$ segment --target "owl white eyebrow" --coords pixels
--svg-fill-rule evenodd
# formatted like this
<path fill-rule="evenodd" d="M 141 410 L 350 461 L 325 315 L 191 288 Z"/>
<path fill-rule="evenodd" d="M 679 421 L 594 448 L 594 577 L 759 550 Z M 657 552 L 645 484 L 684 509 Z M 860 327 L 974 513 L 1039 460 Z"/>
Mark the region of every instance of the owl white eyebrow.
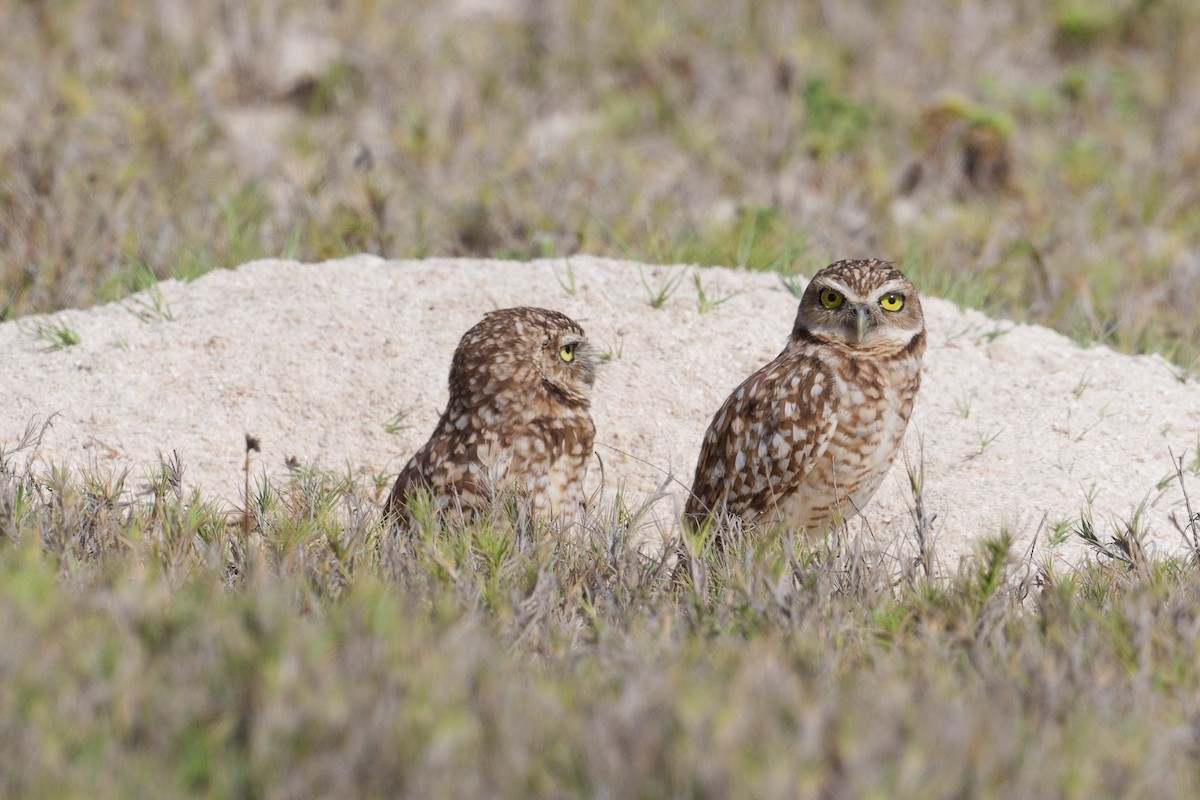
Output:
<path fill-rule="evenodd" d="M 886 284 L 872 295 L 865 297 L 865 298 L 846 285 L 834 279 L 827 278 L 823 281 L 827 287 L 832 288 L 842 294 L 850 303 L 859 303 L 877 300 L 881 296 L 885 293 L 897 292 L 899 289 L 891 287 L 903 287 L 903 283 L 897 281 L 893 281 Z"/>
<path fill-rule="evenodd" d="M 844 296 L 849 299 L 858 297 L 857 293 L 853 291 L 847 286 L 839 281 L 829 278 L 825 278 L 823 282 L 827 287 L 839 292 Z"/>
<path fill-rule="evenodd" d="M 877 299 L 888 294 L 894 293 L 902 295 L 907 295 L 905 283 L 898 281 L 891 281 L 875 291 L 871 297 L 873 299 Z"/>

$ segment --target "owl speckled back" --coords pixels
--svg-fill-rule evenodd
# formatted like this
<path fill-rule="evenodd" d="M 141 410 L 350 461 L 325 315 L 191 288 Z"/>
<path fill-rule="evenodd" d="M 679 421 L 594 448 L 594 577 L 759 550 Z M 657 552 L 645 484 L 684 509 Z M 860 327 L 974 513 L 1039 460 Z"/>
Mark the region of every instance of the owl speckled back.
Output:
<path fill-rule="evenodd" d="M 450 372 L 448 402 L 431 437 L 404 466 L 384 507 L 401 528 L 412 525 L 410 502 L 418 492 L 430 492 L 443 519 L 466 521 L 508 499 L 524 502 L 545 523 L 561 528 L 576 522 L 584 499 L 583 483 L 595 435 L 588 398 L 596 376 L 597 358 L 582 328 L 566 315 L 545 309 L 524 307 L 492 311 L 462 336 L 453 356 Z"/>

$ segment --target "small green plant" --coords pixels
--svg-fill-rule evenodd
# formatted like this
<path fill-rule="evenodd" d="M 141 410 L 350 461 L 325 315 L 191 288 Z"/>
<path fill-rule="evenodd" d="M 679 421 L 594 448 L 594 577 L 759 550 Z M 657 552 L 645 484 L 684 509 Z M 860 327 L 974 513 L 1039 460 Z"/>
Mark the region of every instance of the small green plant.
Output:
<path fill-rule="evenodd" d="M 781 284 L 797 299 L 801 299 L 805 290 L 807 284 L 799 276 L 781 274 L 779 276 Z"/>
<path fill-rule="evenodd" d="M 660 309 L 679 286 L 686 274 L 687 269 L 681 269 L 675 272 L 667 271 L 663 279 L 653 289 L 647 281 L 644 271 L 639 270 L 642 284 L 647 294 L 650 306 L 655 309 Z"/>
<path fill-rule="evenodd" d="M 997 426 L 989 426 L 986 432 L 979 434 L 979 449 L 967 458 L 972 459 L 983 455 L 991 444 L 998 439 L 1005 428 L 1004 424 Z"/>
<path fill-rule="evenodd" d="M 955 401 L 955 406 L 960 416 L 964 419 L 969 419 L 971 412 L 972 395 L 969 391 L 964 390 Z"/>
<path fill-rule="evenodd" d="M 1073 442 L 1079 442 L 1093 429 L 1106 419 L 1113 415 L 1109 409 L 1111 401 L 1106 403 L 1098 410 L 1097 417 L 1093 422 L 1086 426 L 1073 437 Z"/>
<path fill-rule="evenodd" d="M 618 337 L 615 345 L 606 345 L 598 351 L 597 357 L 602 361 L 609 362 L 619 359 L 623 354 L 623 338 Z"/>
<path fill-rule="evenodd" d="M 1015 327 L 1009 324 L 998 323 L 980 336 L 980 340 L 989 344 L 1003 336 L 1011 332 Z"/>
<path fill-rule="evenodd" d="M 368 475 L 377 498 L 381 493 L 392 485 L 396 479 L 396 475 L 392 473 L 372 473 Z"/>
<path fill-rule="evenodd" d="M 1047 539 L 1048 544 L 1052 549 L 1060 546 L 1070 539 L 1072 532 L 1072 523 L 1068 520 L 1061 520 L 1054 525 Z"/>
<path fill-rule="evenodd" d="M 140 293 L 127 298 L 121 305 L 128 311 L 143 322 L 148 323 L 171 321 L 175 319 L 173 311 L 163 295 L 158 284 L 154 283 L 146 288 Z"/>
<path fill-rule="evenodd" d="M 1115 522 L 1115 529 L 1106 542 L 1100 539 L 1089 510 L 1082 515 L 1078 533 L 1080 537 L 1096 554 L 1123 566 L 1126 570 L 1145 575 L 1149 560 L 1145 542 L 1146 534 L 1145 515 L 1149 501 L 1147 497 L 1135 507 L 1128 518 Z"/>
<path fill-rule="evenodd" d="M 1084 393 L 1091 385 L 1089 374 L 1090 368 L 1085 368 L 1085 369 L 1078 382 L 1072 392 L 1074 398 L 1077 400 L 1081 399 Z"/>
<path fill-rule="evenodd" d="M 383 425 L 385 432 L 390 435 L 395 436 L 408 430 L 412 429 L 413 425 L 408 421 L 414 411 L 414 408 L 406 408 L 398 411 L 386 420 Z"/>
<path fill-rule="evenodd" d="M 981 607 L 997 593 L 1004 584 L 1012 545 L 1012 537 L 1010 532 L 1002 527 L 999 536 L 984 539 L 976 547 L 975 558 L 971 563 L 965 582 L 967 600 Z"/>
<path fill-rule="evenodd" d="M 1079 430 L 1075 431 L 1072 424 L 1072 418 L 1074 414 L 1074 408 L 1068 407 L 1067 411 L 1067 420 L 1065 426 L 1054 426 L 1055 430 L 1063 434 L 1073 442 L 1080 442 L 1087 434 L 1112 415 L 1109 409 L 1110 403 L 1105 403 L 1098 411 L 1096 419 Z"/>
<path fill-rule="evenodd" d="M 910 458 L 908 450 L 904 450 L 904 461 L 912 502 L 910 509 L 917 552 L 917 561 L 926 580 L 932 580 L 935 574 L 935 561 L 933 525 L 936 515 L 926 508 L 924 491 L 926 480 L 923 436 L 918 435 L 918 456 L 915 461 Z"/>
<path fill-rule="evenodd" d="M 567 259 L 565 262 L 565 278 L 559 274 L 558 270 L 554 268 L 554 274 L 558 283 L 569 296 L 573 297 L 577 296 L 578 289 L 575 276 L 571 262 Z"/>
<path fill-rule="evenodd" d="M 66 316 L 60 316 L 53 318 L 40 318 L 20 325 L 20 329 L 28 337 L 36 341 L 46 342 L 51 349 L 60 350 L 79 344 L 81 340 L 78 332 L 70 323 Z"/>
<path fill-rule="evenodd" d="M 721 305 L 737 296 L 741 292 L 735 292 L 731 294 L 721 294 L 714 292 L 711 296 L 704 286 L 701 278 L 698 272 L 693 272 L 693 279 L 697 294 L 698 305 L 699 313 L 703 315 L 708 313 Z"/>

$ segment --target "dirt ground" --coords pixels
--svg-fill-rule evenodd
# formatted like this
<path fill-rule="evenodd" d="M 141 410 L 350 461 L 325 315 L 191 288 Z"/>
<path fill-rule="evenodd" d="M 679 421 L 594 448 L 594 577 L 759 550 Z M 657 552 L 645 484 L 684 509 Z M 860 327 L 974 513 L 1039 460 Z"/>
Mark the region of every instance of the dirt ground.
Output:
<path fill-rule="evenodd" d="M 462 260 L 392 261 L 364 256 L 317 264 L 262 260 L 190 282 L 158 285 L 172 319 L 145 321 L 146 296 L 61 316 L 81 335 L 80 344 L 56 351 L 29 335 L 33 317 L 0 324 L 0 369 L 7 387 L 0 408 L 0 446 L 10 452 L 31 420 L 56 415 L 35 458 L 41 464 L 130 471 L 127 488 L 142 492 L 161 455 L 176 451 L 184 464 L 184 488 L 240 504 L 244 434 L 261 439 L 254 469 L 286 481 L 289 461 L 326 469 L 393 476 L 430 433 L 444 401 L 450 357 L 460 335 L 488 310 L 517 305 L 549 306 L 576 318 L 612 360 L 601 371 L 594 400 L 598 455 L 588 478 L 608 495 L 649 496 L 669 474 L 688 485 L 705 426 L 730 389 L 782 348 L 798 302 L 775 274 L 646 265 L 586 257 L 528 263 Z M 1152 546 L 1176 551 L 1183 543 L 1169 516 L 1184 514 L 1169 450 L 1200 471 L 1200 387 L 1159 357 L 1126 357 L 1103 347 L 1081 348 L 1051 330 L 993 319 L 934 298 L 922 298 L 930 334 L 923 383 L 905 447 L 914 462 L 924 453 L 925 496 L 941 558 L 951 568 L 979 539 L 1008 529 L 1025 549 L 1036 534 L 1039 553 L 1073 561 L 1081 550 L 1074 541 L 1047 550 L 1055 529 L 1076 523 L 1089 504 L 1097 529 L 1106 537 L 1140 508 Z M 909 537 L 911 495 L 903 464 L 899 462 L 854 530 L 886 543 Z M 648 536 L 671 530 L 685 487 L 672 482 L 672 495 L 655 504 L 642 526 Z M 684 270 L 686 274 L 661 309 L 650 307 L 647 292 Z M 729 299 L 701 314 L 693 272 L 709 297 Z M 1200 476 L 1184 474 L 1194 505 L 1200 506 Z M 401 413 L 399 432 L 386 428 Z"/>

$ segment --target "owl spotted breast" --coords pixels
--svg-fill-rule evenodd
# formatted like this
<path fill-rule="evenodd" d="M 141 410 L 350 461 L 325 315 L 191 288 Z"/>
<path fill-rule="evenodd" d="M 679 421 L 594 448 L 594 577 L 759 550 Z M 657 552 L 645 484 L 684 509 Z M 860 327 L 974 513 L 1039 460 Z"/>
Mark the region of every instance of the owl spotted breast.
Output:
<path fill-rule="evenodd" d="M 726 400 L 707 429 L 685 513 L 688 522 L 699 529 L 709 520 L 737 520 L 744 525 L 781 526 L 818 536 L 863 509 L 879 487 L 901 445 L 919 386 L 921 362 L 926 340 L 921 303 L 914 285 L 888 262 L 873 260 L 838 261 L 817 273 L 804 291 L 789 341 L 777 357 L 746 379 Z"/>
<path fill-rule="evenodd" d="M 453 356 L 449 379 L 449 400 L 433 434 L 401 470 L 384 509 L 402 528 L 412 524 L 410 502 L 419 492 L 430 492 L 443 519 L 467 520 L 512 499 L 530 509 L 538 520 L 560 529 L 577 521 L 584 498 L 583 483 L 596 432 L 591 418 L 589 396 L 596 377 L 597 358 L 580 325 L 561 313 L 538 308 L 523 307 L 492 311 L 463 335 Z"/>

